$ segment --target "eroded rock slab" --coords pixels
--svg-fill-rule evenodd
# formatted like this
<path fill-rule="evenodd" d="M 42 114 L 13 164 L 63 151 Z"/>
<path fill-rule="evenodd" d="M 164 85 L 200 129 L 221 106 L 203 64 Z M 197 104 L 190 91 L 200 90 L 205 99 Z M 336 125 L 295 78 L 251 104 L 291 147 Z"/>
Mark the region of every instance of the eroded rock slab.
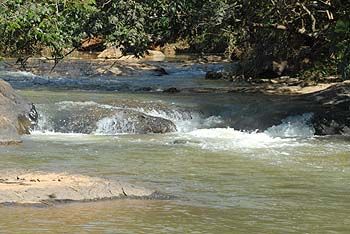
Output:
<path fill-rule="evenodd" d="M 156 192 L 148 189 L 136 187 L 129 184 L 116 181 L 110 181 L 105 179 L 80 175 L 75 175 L 64 173 L 29 172 L 20 172 L 8 171 L 6 172 L 2 172 L 0 178 L 0 204 L 43 204 L 66 201 L 74 201 L 78 202 L 87 201 L 94 201 L 106 199 L 131 198 L 151 198 Z"/>

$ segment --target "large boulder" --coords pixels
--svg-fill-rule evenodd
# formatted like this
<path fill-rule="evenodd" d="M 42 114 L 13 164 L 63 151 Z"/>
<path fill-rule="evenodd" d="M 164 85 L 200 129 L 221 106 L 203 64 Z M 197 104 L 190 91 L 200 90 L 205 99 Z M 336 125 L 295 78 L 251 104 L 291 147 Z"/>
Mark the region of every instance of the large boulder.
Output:
<path fill-rule="evenodd" d="M 350 135 L 350 82 L 344 82 L 332 86 L 324 90 L 308 94 L 287 97 L 287 96 L 282 97 L 274 96 L 270 99 L 274 101 L 263 102 L 265 101 L 262 97 L 259 101 L 259 105 L 264 107 L 263 108 L 245 105 L 238 115 L 233 115 L 229 122 L 224 124 L 231 126 L 236 129 L 243 130 L 253 131 L 257 129 L 260 131 L 264 131 L 270 128 L 270 127 L 279 125 L 287 118 L 291 116 L 301 116 L 306 113 L 311 113 L 313 116 L 306 121 L 315 129 L 315 135 Z M 245 113 L 244 109 L 248 110 Z M 257 105 L 253 103 L 252 105 Z"/>
<path fill-rule="evenodd" d="M 119 59 L 123 57 L 123 53 L 121 48 L 119 47 L 112 46 L 107 48 L 103 51 L 97 56 L 100 59 Z"/>
<path fill-rule="evenodd" d="M 155 50 L 147 50 L 145 54 L 144 59 L 150 61 L 164 61 L 166 56 L 165 55 L 163 52 Z"/>
<path fill-rule="evenodd" d="M 306 96 L 310 99 L 316 104 L 313 111 L 314 113 L 314 117 L 312 123 L 315 129 L 317 135 L 346 135 L 350 134 L 350 83 L 345 82 L 330 87 L 322 91 L 317 92 Z"/>
<path fill-rule="evenodd" d="M 280 105 L 284 103 L 278 103 L 274 108 L 279 112 L 273 111 L 269 112 L 265 119 L 271 121 L 265 121 L 265 123 L 271 123 L 267 125 L 277 125 L 280 120 L 289 116 L 300 115 L 306 113 L 311 113 L 314 115 L 310 119 L 310 123 L 313 127 L 315 131 L 315 135 L 350 135 L 350 83 L 344 82 L 332 86 L 324 90 L 299 96 L 291 97 L 290 99 L 290 103 L 285 103 L 285 106 Z"/>
<path fill-rule="evenodd" d="M 112 135 L 124 133 L 140 134 L 155 133 L 167 133 L 176 131 L 176 125 L 171 121 L 163 118 L 151 116 L 133 109 L 125 108 L 115 108 L 105 107 L 92 103 L 74 103 L 61 104 L 47 111 L 47 113 L 41 113 L 46 116 L 46 123 L 41 123 L 42 131 L 46 130 L 63 133 L 103 134 Z"/>
<path fill-rule="evenodd" d="M 109 47 L 100 53 L 97 57 L 100 59 L 115 59 L 123 61 L 136 62 L 143 60 L 150 61 L 164 61 L 165 59 L 165 55 L 163 52 L 155 50 L 147 50 L 143 56 L 144 57 L 137 57 L 134 55 L 124 55 L 122 49 L 123 51 L 122 47 L 118 47 L 112 46 L 113 47 Z"/>
<path fill-rule="evenodd" d="M 30 129 L 36 122 L 38 117 L 34 105 L 18 95 L 8 83 L 0 79 L 0 144 L 6 144 L 17 143 L 21 141 L 19 135 L 26 134 L 30 134 Z"/>

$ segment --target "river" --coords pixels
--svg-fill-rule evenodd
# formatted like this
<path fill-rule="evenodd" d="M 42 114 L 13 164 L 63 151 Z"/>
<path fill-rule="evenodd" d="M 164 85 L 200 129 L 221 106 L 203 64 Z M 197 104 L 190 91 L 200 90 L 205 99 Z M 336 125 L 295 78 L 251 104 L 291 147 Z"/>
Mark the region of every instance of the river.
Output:
<path fill-rule="evenodd" d="M 279 124 L 263 131 L 238 131 L 233 128 L 234 119 L 240 119 L 246 124 L 260 121 L 260 117 L 274 110 L 276 102 L 283 106 L 288 105 L 288 99 L 257 94 L 207 94 L 147 92 L 120 92 L 42 89 L 33 88 L 18 91 L 35 103 L 40 115 L 39 123 L 30 136 L 23 137 L 23 145 L 0 148 L 0 169 L 16 168 L 34 170 L 68 172 L 121 180 L 169 194 L 169 200 L 123 200 L 65 204 L 44 207 L 0 206 L 0 232 L 9 233 L 209 233 L 350 233 L 350 184 L 349 137 L 316 137 L 308 122 L 311 112 L 288 117 Z M 83 134 L 82 129 L 90 127 L 78 123 L 76 128 L 65 127 L 61 119 L 79 110 L 90 110 L 93 106 L 93 110 L 122 108 L 136 110 L 151 116 L 166 118 L 175 123 L 177 132 L 162 134 L 134 134 L 124 127 L 116 127 L 116 119 L 110 118 L 99 119 L 90 134 Z M 83 117 L 96 114 L 88 111 Z"/>

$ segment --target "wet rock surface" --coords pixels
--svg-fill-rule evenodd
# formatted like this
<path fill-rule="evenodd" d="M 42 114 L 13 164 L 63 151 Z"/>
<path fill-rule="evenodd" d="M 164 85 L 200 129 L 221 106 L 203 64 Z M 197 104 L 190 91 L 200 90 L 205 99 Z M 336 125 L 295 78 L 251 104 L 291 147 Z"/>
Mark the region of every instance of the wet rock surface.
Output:
<path fill-rule="evenodd" d="M 305 113 L 312 113 L 309 123 L 315 130 L 315 135 L 350 135 L 350 83 L 344 82 L 331 86 L 324 90 L 308 94 L 296 96 L 292 96 L 282 101 L 277 101 L 266 107 L 265 111 L 260 111 L 254 114 L 253 116 L 251 112 L 245 116 L 241 116 L 238 118 L 233 118 L 230 125 L 237 129 L 246 130 L 251 130 L 258 129 L 263 131 L 272 126 L 281 124 L 282 120 L 290 116 L 301 115 Z"/>
<path fill-rule="evenodd" d="M 340 84 L 335 85 L 325 90 L 317 92 L 306 96 L 310 99 L 314 101 L 317 105 L 314 111 L 313 125 L 316 131 L 317 135 L 350 135 L 350 82 L 345 82 Z"/>
<path fill-rule="evenodd" d="M 51 131 L 63 133 L 104 134 L 113 135 L 123 133 L 141 134 L 154 133 L 167 133 L 176 131 L 176 126 L 172 121 L 159 117 L 154 117 L 133 109 L 124 108 L 100 105 L 96 103 L 79 103 L 70 102 L 56 105 L 47 113 L 41 113 L 46 116 L 40 131 Z"/>
<path fill-rule="evenodd" d="M 6 144 L 18 143 L 21 141 L 19 135 L 25 134 L 29 134 L 30 128 L 36 123 L 37 119 L 37 113 L 34 105 L 17 94 L 8 83 L 0 79 L 0 144 Z"/>
<path fill-rule="evenodd" d="M 127 198 L 134 199 L 141 198 L 145 199 L 160 198 L 159 194 L 155 191 L 150 190 L 143 188 L 134 186 L 123 182 L 93 177 L 63 173 L 32 172 L 24 171 L 2 171 L 0 174 L 0 204 L 47 204 L 59 202 L 72 202 L 95 201 L 107 199 L 116 199 Z"/>

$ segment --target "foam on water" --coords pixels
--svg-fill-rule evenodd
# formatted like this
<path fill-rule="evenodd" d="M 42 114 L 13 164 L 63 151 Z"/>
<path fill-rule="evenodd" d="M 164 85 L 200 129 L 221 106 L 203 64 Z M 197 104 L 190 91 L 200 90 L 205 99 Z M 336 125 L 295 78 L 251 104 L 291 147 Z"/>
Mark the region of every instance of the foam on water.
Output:
<path fill-rule="evenodd" d="M 137 110 L 151 116 L 158 117 L 170 120 L 176 125 L 178 132 L 188 132 L 192 131 L 196 129 L 210 128 L 215 126 L 223 122 L 222 118 L 219 116 L 212 116 L 205 118 L 200 113 L 191 111 L 181 110 L 176 109 L 168 110 L 167 111 L 154 109 L 150 110 L 145 110 L 139 107 Z"/>
<path fill-rule="evenodd" d="M 315 133 L 315 129 L 312 127 L 311 122 L 313 115 L 312 113 L 304 113 L 306 114 L 295 116 L 291 116 L 283 120 L 281 124 L 276 126 L 273 126 L 266 130 L 265 133 L 272 137 L 302 137 L 306 138 L 309 137 L 313 137 Z"/>
<path fill-rule="evenodd" d="M 89 134 L 75 133 L 63 133 L 52 131 L 47 131 L 33 130 L 32 132 L 31 130 L 31 135 L 38 136 L 53 136 L 62 137 L 72 137 L 72 138 L 85 136 L 89 136 Z"/>
<path fill-rule="evenodd" d="M 186 134 L 186 137 L 192 140 L 199 141 L 199 145 L 204 149 L 219 150 L 228 150 L 238 148 L 267 148 L 272 147 L 275 145 L 282 146 L 282 144 L 288 144 L 296 142 L 294 139 L 283 138 L 277 137 L 272 137 L 265 133 L 251 132 L 253 133 L 244 132 L 236 130 L 232 128 L 214 128 L 212 129 L 199 129 Z"/>
<path fill-rule="evenodd" d="M 130 121 L 127 119 L 121 118 L 118 116 L 114 116 L 112 117 L 107 117 L 102 119 L 97 122 L 97 128 L 94 134 L 99 135 L 113 135 L 129 133 L 129 134 L 137 132 L 135 127 L 134 122 Z"/>
<path fill-rule="evenodd" d="M 87 106 L 96 106 L 100 108 L 109 109 L 120 109 L 120 107 L 113 106 L 105 104 L 100 104 L 93 101 L 75 102 L 77 101 L 64 101 L 56 103 L 56 106 L 60 107 L 58 108 L 60 109 L 73 108 L 77 107 L 76 108 Z"/>
<path fill-rule="evenodd" d="M 37 76 L 33 74 L 33 73 L 25 71 L 4 71 L 0 73 L 0 76 L 4 76 L 17 77 L 35 77 Z"/>
<path fill-rule="evenodd" d="M 203 149 L 216 150 L 230 150 L 240 148 L 248 149 L 251 148 L 282 148 L 288 146 L 296 146 L 301 144 L 300 139 L 313 137 L 315 132 L 310 123 L 313 114 L 308 113 L 298 116 L 292 116 L 287 118 L 282 121 L 282 124 L 272 127 L 263 132 L 249 132 L 239 131 L 232 128 L 222 128 L 200 129 L 195 130 L 184 135 L 186 139 L 191 140 L 195 142 L 199 142 L 199 144 Z"/>
<path fill-rule="evenodd" d="M 186 110 L 172 106 L 163 109 L 157 108 L 142 108 L 114 106 L 106 104 L 100 104 L 92 101 L 84 102 L 63 101 L 54 104 L 54 109 L 50 111 L 50 107 L 43 105 L 38 105 L 39 121 L 37 126 L 34 132 L 54 132 L 53 128 L 53 124 L 51 120 L 56 111 L 66 111 L 68 110 L 73 112 L 85 107 L 94 107 L 102 109 L 115 110 L 133 110 L 150 116 L 162 118 L 172 121 L 176 126 L 178 132 L 189 132 L 195 130 L 195 129 L 215 127 L 223 121 L 220 116 L 212 116 L 207 118 L 203 117 L 201 113 Z M 94 133 L 98 135 L 113 135 L 136 132 L 134 120 L 131 120 L 122 116 L 116 116 L 105 117 L 101 118 L 96 124 L 96 130 Z"/>
<path fill-rule="evenodd" d="M 217 128 L 224 120 L 219 116 L 203 117 L 202 113 L 185 110 L 171 106 L 165 109 L 149 108 L 128 108 L 103 104 L 99 104 L 95 102 L 61 102 L 56 104 L 58 110 L 69 108 L 73 111 L 77 108 L 85 106 L 97 106 L 98 108 L 113 109 L 131 109 L 151 116 L 164 118 L 172 121 L 176 126 L 178 131 L 175 137 L 196 142 L 203 148 L 216 150 L 220 149 L 222 150 L 238 148 L 267 148 L 276 147 L 278 148 L 298 144 L 300 138 L 309 138 L 314 136 L 315 131 L 310 123 L 313 115 L 309 113 L 297 116 L 292 116 L 282 120 L 280 125 L 273 126 L 263 132 L 256 131 L 250 132 L 239 131 L 232 128 Z M 136 132 L 134 122 L 121 114 L 120 116 L 102 117 L 96 124 L 96 129 L 92 134 L 99 135 L 106 135 L 131 134 Z M 49 111 L 39 109 L 40 118 L 38 126 L 33 133 L 36 134 L 50 134 L 54 133 L 53 129 L 50 122 Z"/>

